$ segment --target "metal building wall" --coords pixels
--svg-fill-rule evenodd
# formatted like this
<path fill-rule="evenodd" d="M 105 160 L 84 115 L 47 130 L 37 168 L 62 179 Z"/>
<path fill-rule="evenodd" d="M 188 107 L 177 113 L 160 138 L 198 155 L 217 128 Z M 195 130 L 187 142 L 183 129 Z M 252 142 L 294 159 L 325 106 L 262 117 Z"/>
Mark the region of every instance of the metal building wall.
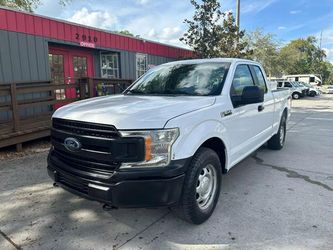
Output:
<path fill-rule="evenodd" d="M 0 30 L 0 84 L 2 83 L 19 81 L 46 80 L 50 79 L 50 71 L 48 63 L 48 44 L 44 38 L 21 33 Z"/>
<path fill-rule="evenodd" d="M 46 81 L 50 79 L 50 71 L 48 61 L 48 46 L 47 42 L 44 38 L 20 33 L 0 30 L 0 83 L 7 83 L 27 81 L 28 82 L 37 80 Z M 40 107 L 36 106 L 36 107 L 20 109 L 20 116 L 23 117 L 47 111 L 47 107 Z M 28 93 L 17 96 L 17 100 L 25 100 L 44 97 L 48 95 L 48 93 Z M 6 120 L 11 119 L 11 112 L 4 112 L 0 112 L 0 120 Z M 0 100 L 2 102 L 10 101 L 10 96 L 3 96 Z"/>
<path fill-rule="evenodd" d="M 57 41 L 53 39 L 48 39 L 41 37 L 20 33 L 0 30 L 0 84 L 18 81 L 50 80 L 50 71 L 48 61 L 48 42 L 56 43 Z M 94 50 L 94 70 L 96 78 L 101 76 L 100 65 L 100 50 L 120 53 L 120 78 L 136 80 L 136 53 L 128 51 L 113 49 L 115 50 L 103 48 Z M 176 60 L 175 59 L 159 56 L 151 55 L 147 54 L 148 64 L 157 65 Z M 60 45 L 68 45 L 72 46 L 77 44 L 69 43 L 57 43 Z"/>

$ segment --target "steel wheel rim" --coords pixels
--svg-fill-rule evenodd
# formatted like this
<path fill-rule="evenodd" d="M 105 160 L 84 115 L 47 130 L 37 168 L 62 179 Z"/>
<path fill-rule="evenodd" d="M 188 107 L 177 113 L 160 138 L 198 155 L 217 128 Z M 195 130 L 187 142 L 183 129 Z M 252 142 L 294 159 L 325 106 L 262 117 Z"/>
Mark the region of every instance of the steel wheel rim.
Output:
<path fill-rule="evenodd" d="M 198 177 L 196 189 L 196 200 L 198 205 L 201 210 L 204 210 L 208 208 L 213 202 L 217 186 L 217 174 L 215 169 L 212 164 L 207 164 L 201 171 Z"/>

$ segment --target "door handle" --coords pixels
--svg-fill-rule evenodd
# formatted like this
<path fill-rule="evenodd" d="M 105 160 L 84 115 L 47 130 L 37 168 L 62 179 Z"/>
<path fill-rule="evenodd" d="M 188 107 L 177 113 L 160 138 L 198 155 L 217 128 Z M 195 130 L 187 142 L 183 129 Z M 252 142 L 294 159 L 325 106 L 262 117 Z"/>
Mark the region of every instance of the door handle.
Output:
<path fill-rule="evenodd" d="M 258 108 L 258 112 L 259 112 L 263 111 L 265 107 L 263 105 L 259 105 Z"/>
<path fill-rule="evenodd" d="M 225 117 L 231 115 L 232 115 L 232 110 L 228 110 L 220 113 L 221 115 L 221 117 Z"/>

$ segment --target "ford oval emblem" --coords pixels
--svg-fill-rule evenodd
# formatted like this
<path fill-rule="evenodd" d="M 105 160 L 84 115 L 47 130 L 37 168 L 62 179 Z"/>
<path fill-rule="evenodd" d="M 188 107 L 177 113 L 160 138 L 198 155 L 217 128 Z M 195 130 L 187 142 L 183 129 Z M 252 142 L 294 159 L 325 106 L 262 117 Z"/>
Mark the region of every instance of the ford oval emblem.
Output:
<path fill-rule="evenodd" d="M 77 139 L 73 138 L 69 137 L 71 138 L 66 138 L 64 141 L 64 145 L 66 149 L 70 151 L 75 152 L 80 150 L 82 145 L 81 144 Z"/>

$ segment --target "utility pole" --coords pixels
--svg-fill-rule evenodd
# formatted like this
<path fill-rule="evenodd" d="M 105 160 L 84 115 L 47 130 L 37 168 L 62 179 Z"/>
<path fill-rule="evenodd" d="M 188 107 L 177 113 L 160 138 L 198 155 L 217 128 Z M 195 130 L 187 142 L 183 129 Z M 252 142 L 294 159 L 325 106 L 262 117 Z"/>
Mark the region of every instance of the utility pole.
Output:
<path fill-rule="evenodd" d="M 320 42 L 320 49 L 322 49 L 322 35 L 323 31 L 321 29 Z"/>
<path fill-rule="evenodd" d="M 236 0 L 237 2 L 237 8 L 236 19 L 236 23 L 239 31 L 240 29 L 240 0 Z"/>

